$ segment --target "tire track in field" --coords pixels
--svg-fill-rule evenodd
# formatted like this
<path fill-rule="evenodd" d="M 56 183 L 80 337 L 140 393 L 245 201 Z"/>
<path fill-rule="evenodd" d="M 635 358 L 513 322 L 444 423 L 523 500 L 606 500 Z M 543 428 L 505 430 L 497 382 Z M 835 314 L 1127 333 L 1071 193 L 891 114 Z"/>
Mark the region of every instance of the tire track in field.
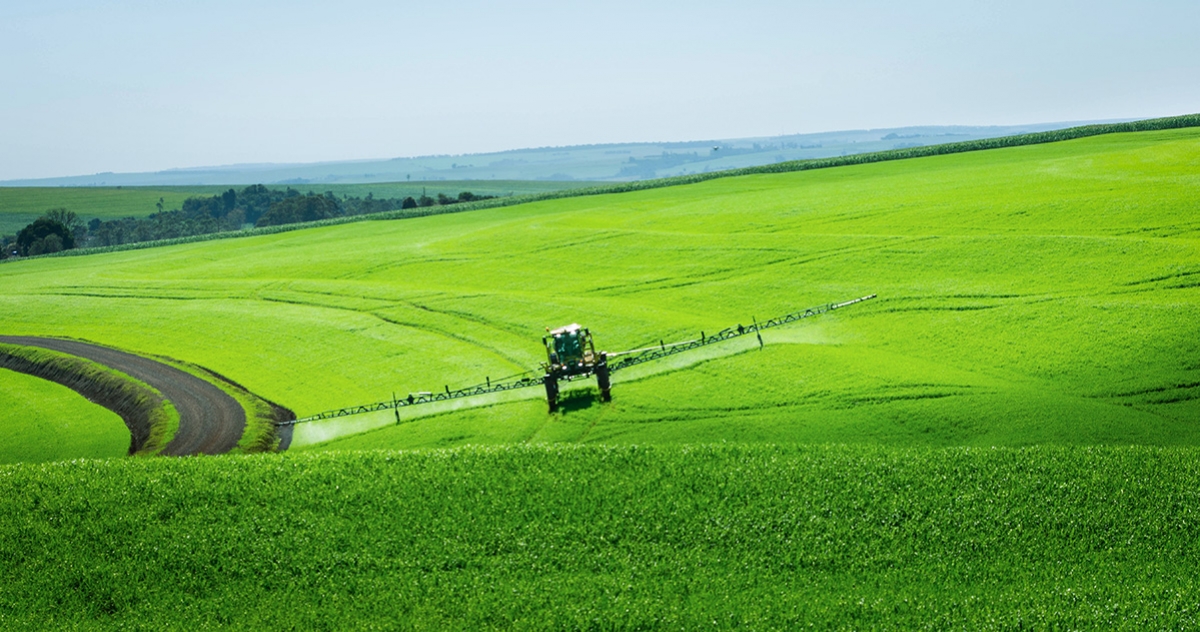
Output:
<path fill-rule="evenodd" d="M 0 336 L 0 342 L 43 348 L 85 358 L 135 378 L 158 390 L 175 408 L 179 415 L 179 429 L 161 454 L 176 456 L 225 453 L 235 447 L 242 436 L 246 423 L 245 411 L 235 399 L 211 383 L 174 367 L 149 358 L 94 344 L 70 340 L 24 336 Z"/>

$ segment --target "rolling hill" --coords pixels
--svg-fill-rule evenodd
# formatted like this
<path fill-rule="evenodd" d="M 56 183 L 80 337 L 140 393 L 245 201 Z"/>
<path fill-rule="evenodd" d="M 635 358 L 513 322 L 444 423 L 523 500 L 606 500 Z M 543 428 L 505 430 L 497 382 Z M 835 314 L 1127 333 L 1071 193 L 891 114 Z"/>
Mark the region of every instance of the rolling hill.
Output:
<path fill-rule="evenodd" d="M 618 383 L 613 406 L 587 406 L 548 423 L 535 398 L 387 430 L 388 447 L 549 440 L 628 442 L 734 438 L 744 440 L 857 441 L 936 445 L 1020 445 L 1039 442 L 1172 444 L 1197 442 L 1196 296 L 1197 230 L 1194 207 L 1198 132 L 1192 129 L 1108 135 L 1060 143 L 803 172 L 716 179 L 689 186 L 558 200 L 443 217 L 364 223 L 163 249 L 7 264 L 0 282 L 3 328 L 13 334 L 72 336 L 201 364 L 300 414 L 519 373 L 537 367 L 542 328 L 579 320 L 592 328 L 606 350 L 628 349 L 871 292 L 881 297 L 869 304 L 780 331 L 760 353 L 731 345 L 725 357 L 697 358 L 698 366 L 680 374 L 675 366 Z"/>
<path fill-rule="evenodd" d="M 285 454 L 167 459 L 98 459 L 0 466 L 0 623 L 3 627 L 95 629 L 117 627 L 564 629 L 1033 628 L 1179 629 L 1195 627 L 1200 423 L 1200 128 L 1191 127 L 796 172 L 741 175 L 680 186 L 560 199 L 423 218 L 371 221 L 143 250 L 17 261 L 0 265 L 0 328 L 4 333 L 75 337 L 201 365 L 301 414 L 519 374 L 537 366 L 543 328 L 578 321 L 590 327 L 606 350 L 630 349 L 872 292 L 878 299 L 763 333 L 764 347 L 744 338 L 615 374 L 614 403 L 600 404 L 586 383 L 568 393 L 564 412 L 548 416 L 537 388 L 423 409 L 301 425 Z"/>

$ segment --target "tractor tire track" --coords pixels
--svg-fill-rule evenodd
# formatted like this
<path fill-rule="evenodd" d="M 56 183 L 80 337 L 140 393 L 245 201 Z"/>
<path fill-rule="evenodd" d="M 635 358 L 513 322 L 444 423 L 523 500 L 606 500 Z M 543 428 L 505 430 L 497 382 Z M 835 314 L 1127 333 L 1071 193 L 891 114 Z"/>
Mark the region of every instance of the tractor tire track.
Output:
<path fill-rule="evenodd" d="M 235 447 L 242 436 L 246 423 L 245 411 L 235 399 L 211 383 L 171 366 L 152 359 L 93 344 L 70 340 L 24 336 L 0 336 L 0 342 L 19 345 L 38 347 L 82 357 L 135 378 L 158 390 L 175 408 L 179 415 L 179 427 L 175 435 L 163 450 L 162 454 L 176 456 L 225 453 Z"/>

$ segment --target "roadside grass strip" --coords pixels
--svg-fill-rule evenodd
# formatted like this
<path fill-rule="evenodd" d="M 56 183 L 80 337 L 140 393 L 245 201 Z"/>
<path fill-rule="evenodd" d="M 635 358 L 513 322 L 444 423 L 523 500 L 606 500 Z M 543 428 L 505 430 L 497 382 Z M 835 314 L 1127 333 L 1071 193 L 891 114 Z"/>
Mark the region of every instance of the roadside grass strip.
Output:
<path fill-rule="evenodd" d="M 92 401 L 116 413 L 124 420 L 129 436 L 127 453 L 131 455 L 150 455 L 159 453 L 170 441 L 178 428 L 179 416 L 173 405 L 157 390 L 134 378 L 86 359 L 50 350 L 0 343 L 0 367 L 56 382 L 89 397 Z M 44 444 L 28 446 L 30 454 L 36 456 L 55 449 Z M 41 436 L 40 441 L 58 442 L 53 436 Z M 21 411 L 15 411 L 18 422 L 22 418 Z M 86 453 L 63 456 L 88 456 Z"/>
<path fill-rule="evenodd" d="M 254 394 L 241 385 L 223 376 L 202 367 L 170 358 L 159 356 L 155 359 L 213 384 L 238 402 L 245 412 L 246 425 L 241 438 L 231 453 L 250 453 L 274 451 L 279 448 L 280 440 L 276 423 L 294 418 L 294 413 Z"/>

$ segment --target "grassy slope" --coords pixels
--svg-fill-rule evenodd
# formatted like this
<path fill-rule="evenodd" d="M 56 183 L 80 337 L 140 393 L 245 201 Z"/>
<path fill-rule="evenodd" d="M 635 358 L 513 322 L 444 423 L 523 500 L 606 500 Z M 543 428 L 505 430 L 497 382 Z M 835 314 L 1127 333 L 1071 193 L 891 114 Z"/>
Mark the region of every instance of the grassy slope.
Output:
<path fill-rule="evenodd" d="M 107 409 L 94 405 L 73 391 L 56 383 L 0 368 L 0 407 L 5 413 L 0 419 L 0 463 L 52 461 L 75 458 L 99 458 L 124 456 L 129 448 L 129 432 L 120 417 Z"/>
<path fill-rule="evenodd" d="M 560 417 L 547 418 L 535 399 L 435 417 L 374 433 L 363 445 L 396 447 L 520 441 L 664 442 L 710 440 L 875 442 L 934 445 L 1022 445 L 1035 443 L 1200 444 L 1199 239 L 1200 129 L 1098 136 L 1069 142 L 805 172 L 728 178 L 690 186 L 563 200 L 449 216 L 347 225 L 261 237 L 73 259 L 29 261 L 6 265 L 0 283 L 0 327 L 8 332 L 75 336 L 179 358 L 211 368 L 302 414 L 514 373 L 537 365 L 541 327 L 579 320 L 592 327 L 604 349 L 629 348 L 872 291 L 881 299 L 767 335 L 768 350 L 711 358 L 694 371 L 618 376 L 614 406 L 577 405 Z"/>
<path fill-rule="evenodd" d="M 763 352 L 738 345 L 617 375 L 617 402 L 605 407 L 572 397 L 566 414 L 548 418 L 536 398 L 451 412 L 348 439 L 341 444 L 422 446 L 514 441 L 887 443 L 892 446 L 508 447 L 446 451 L 302 454 L 174 460 L 114 460 L 0 467 L 0 545 L 0 627 L 102 629 L 120 627 L 560 629 L 878 627 L 942 629 L 1063 628 L 1195 628 L 1198 456 L 1193 448 L 929 449 L 895 444 L 1197 443 L 1199 223 L 1200 132 L 1184 130 L 803 173 L 718 180 L 694 186 L 397 222 L 374 222 L 224 242 L 7 265 L 0 280 L 0 330 L 78 336 L 203 364 L 300 413 L 522 370 L 537 362 L 539 327 L 581 319 L 610 350 L 684 336 L 817 303 L 879 291 L 878 300 L 767 334 Z"/>
<path fill-rule="evenodd" d="M 86 221 L 96 217 L 105 220 L 126 217 L 144 217 L 156 212 L 156 204 L 161 197 L 165 209 L 178 209 L 187 197 L 216 195 L 228 190 L 230 186 L 168 186 L 164 187 L 0 187 L 0 235 L 13 235 L 49 209 L 63 207 L 74 212 Z M 353 185 L 290 185 L 301 192 L 316 191 L 321 193 L 332 191 L 337 195 L 364 197 L 371 194 L 379 198 L 420 196 L 424 190 L 430 197 L 442 193 L 456 197 L 462 190 L 484 195 L 518 195 L 582 187 L 591 183 L 536 181 L 445 181 L 425 183 L 400 182 Z M 271 188 L 285 189 L 289 185 L 271 185 Z M 231 187 L 240 191 L 245 185 Z"/>
<path fill-rule="evenodd" d="M 6 629 L 222 628 L 241 629 L 798 629 L 808 625 L 849 629 L 1195 629 L 1200 536 L 1200 470 L 1194 451 L 1151 448 L 908 449 L 766 447 L 516 448 L 95 461 L 0 467 L 0 625 Z"/>

